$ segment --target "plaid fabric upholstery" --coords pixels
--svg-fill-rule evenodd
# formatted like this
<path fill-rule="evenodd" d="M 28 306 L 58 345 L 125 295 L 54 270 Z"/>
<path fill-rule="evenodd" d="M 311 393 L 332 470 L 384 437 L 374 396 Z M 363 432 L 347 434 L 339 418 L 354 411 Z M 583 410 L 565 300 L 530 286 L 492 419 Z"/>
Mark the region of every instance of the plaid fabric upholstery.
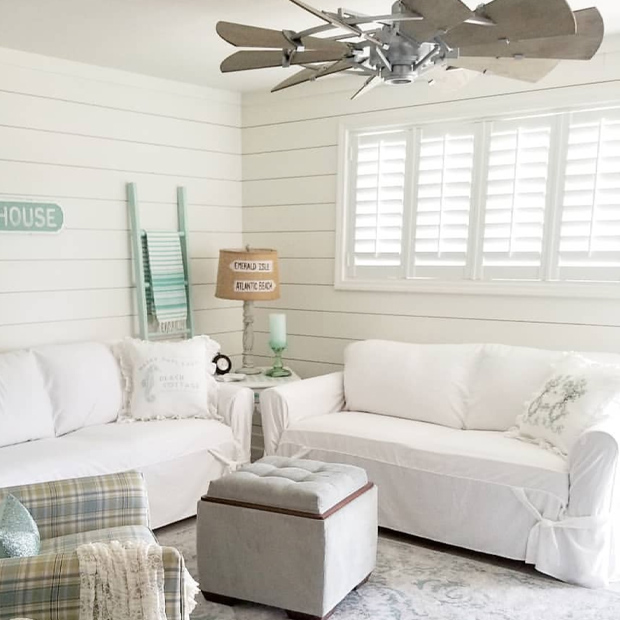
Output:
<path fill-rule="evenodd" d="M 130 525 L 140 525 L 149 526 L 148 502 L 144 480 L 140 472 L 126 472 L 117 474 L 55 481 L 0 489 L 0 502 L 9 492 L 19 499 L 31 513 L 38 527 L 42 540 L 85 531 Z"/>
<path fill-rule="evenodd" d="M 41 541 L 40 554 L 53 553 L 65 553 L 75 551 L 81 544 L 100 542 L 106 543 L 113 540 L 120 541 L 143 541 L 149 543 L 157 543 L 156 539 L 153 533 L 149 529 L 144 526 L 123 526 L 119 527 L 76 533 Z"/>
<path fill-rule="evenodd" d="M 79 620 L 80 586 L 79 563 L 76 551 L 69 553 L 48 553 L 29 558 L 0 559 L 0 620 L 9 620 L 19 617 L 31 618 L 33 620 Z M 163 554 L 165 599 L 167 620 L 184 620 L 184 562 L 179 552 L 175 548 L 163 547 Z"/>
<path fill-rule="evenodd" d="M 148 528 L 148 504 L 143 479 L 139 473 L 131 473 L 37 484 L 0 490 L 0 500 L 9 492 L 18 497 L 31 512 L 40 529 L 42 537 L 42 553 L 37 557 L 0 559 L 0 620 L 10 620 L 17 617 L 24 617 L 36 620 L 79 620 L 80 584 L 79 564 L 75 547 L 86 542 L 128 538 L 152 541 L 155 537 Z M 163 547 L 164 583 L 167 620 L 184 620 L 184 560 L 175 548 Z"/>

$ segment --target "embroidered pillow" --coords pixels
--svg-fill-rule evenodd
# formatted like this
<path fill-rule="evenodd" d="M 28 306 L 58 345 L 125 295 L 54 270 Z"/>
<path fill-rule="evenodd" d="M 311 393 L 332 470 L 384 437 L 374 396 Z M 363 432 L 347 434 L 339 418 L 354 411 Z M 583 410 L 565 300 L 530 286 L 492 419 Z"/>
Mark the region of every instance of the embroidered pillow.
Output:
<path fill-rule="evenodd" d="M 39 555 L 40 537 L 38 528 L 30 513 L 17 498 L 10 494 L 0 503 L 0 558 L 27 557 Z"/>
<path fill-rule="evenodd" d="M 172 418 L 217 418 L 217 384 L 214 377 L 216 367 L 211 361 L 219 351 L 220 345 L 206 336 L 198 336 L 186 341 L 176 342 L 150 342 L 127 338 L 119 344 L 118 353 L 125 383 L 124 406 L 119 421 L 137 421 Z"/>
<path fill-rule="evenodd" d="M 568 354 L 554 368 L 553 373 L 525 406 L 524 412 L 518 417 L 516 426 L 509 430 L 508 434 L 519 439 L 532 442 L 564 455 L 568 454 L 582 432 L 610 414 L 612 401 L 620 403 L 620 366 L 596 363 L 576 354 Z"/>

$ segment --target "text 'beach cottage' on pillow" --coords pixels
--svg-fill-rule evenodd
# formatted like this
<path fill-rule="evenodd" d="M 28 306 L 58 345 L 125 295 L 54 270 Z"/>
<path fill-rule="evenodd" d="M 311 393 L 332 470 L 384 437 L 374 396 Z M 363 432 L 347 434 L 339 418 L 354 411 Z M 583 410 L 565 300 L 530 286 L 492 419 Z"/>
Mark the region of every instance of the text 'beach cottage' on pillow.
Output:
<path fill-rule="evenodd" d="M 124 409 L 120 421 L 148 420 L 170 418 L 217 418 L 217 384 L 214 378 L 215 367 L 212 361 L 220 349 L 220 345 L 206 336 L 198 336 L 186 341 L 174 342 L 148 342 L 129 338 L 121 342 L 118 347 L 120 361 L 125 383 Z"/>
<path fill-rule="evenodd" d="M 510 430 L 509 434 L 525 441 L 533 442 L 564 455 L 568 454 L 582 433 L 609 415 L 620 415 L 620 366 L 616 365 L 596 363 L 577 354 L 566 355 L 554 368 L 551 375 L 525 406 L 525 410 L 517 419 L 516 427 Z"/>

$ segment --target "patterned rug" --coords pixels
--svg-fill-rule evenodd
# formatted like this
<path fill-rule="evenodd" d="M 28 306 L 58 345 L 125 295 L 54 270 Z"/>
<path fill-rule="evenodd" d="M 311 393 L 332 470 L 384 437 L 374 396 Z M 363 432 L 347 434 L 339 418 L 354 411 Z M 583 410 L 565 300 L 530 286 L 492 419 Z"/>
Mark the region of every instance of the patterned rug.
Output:
<path fill-rule="evenodd" d="M 617 620 L 620 616 L 620 585 L 609 590 L 590 590 L 562 583 L 546 577 L 521 563 L 476 554 L 388 532 L 382 532 L 379 543 L 377 567 L 368 583 L 349 595 L 332 616 L 333 620 Z M 234 608 L 208 603 L 199 595 L 198 607 L 192 615 L 192 620 L 284 620 L 287 616 L 280 610 L 253 604 L 241 604 Z M 197 579 L 195 541 L 195 518 L 156 531 L 161 544 L 177 547 L 184 555 L 189 570 Z"/>

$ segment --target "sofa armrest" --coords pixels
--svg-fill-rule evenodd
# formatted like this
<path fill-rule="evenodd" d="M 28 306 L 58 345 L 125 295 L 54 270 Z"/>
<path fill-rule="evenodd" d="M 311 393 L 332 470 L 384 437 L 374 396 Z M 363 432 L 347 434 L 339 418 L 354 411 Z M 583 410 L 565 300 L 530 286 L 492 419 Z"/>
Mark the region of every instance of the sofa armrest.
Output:
<path fill-rule="evenodd" d="M 254 408 L 254 392 L 249 388 L 227 383 L 218 383 L 218 413 L 225 424 L 231 427 L 234 437 L 240 447 L 239 461 L 246 462 L 250 461 L 252 417 Z"/>
<path fill-rule="evenodd" d="M 79 561 L 76 551 L 62 553 L 48 553 L 33 557 L 21 558 L 0 559 L 0 620 L 9 620 L 17 618 L 44 618 L 50 620 L 79 620 L 80 612 L 80 580 Z M 162 554 L 166 616 L 168 620 L 185 620 L 185 575 L 183 558 L 176 548 L 162 547 Z"/>
<path fill-rule="evenodd" d="M 283 385 L 265 390 L 260 394 L 261 413 L 266 455 L 275 454 L 283 432 L 292 422 L 307 418 L 341 411 L 344 406 L 344 395 L 343 372 L 337 372 Z"/>
<path fill-rule="evenodd" d="M 31 513 L 39 529 L 42 540 L 91 530 L 132 525 L 140 525 L 149 526 L 149 511 L 146 487 L 142 474 L 134 471 L 98 476 L 53 481 L 0 489 L 0 501 L 9 493 L 18 498 Z"/>
<path fill-rule="evenodd" d="M 613 414 L 585 431 L 580 437 L 569 455 L 570 498 L 567 512 L 569 516 L 605 516 L 616 512 L 620 507 L 620 478 L 618 472 L 620 453 L 620 411 L 613 410 Z"/>

